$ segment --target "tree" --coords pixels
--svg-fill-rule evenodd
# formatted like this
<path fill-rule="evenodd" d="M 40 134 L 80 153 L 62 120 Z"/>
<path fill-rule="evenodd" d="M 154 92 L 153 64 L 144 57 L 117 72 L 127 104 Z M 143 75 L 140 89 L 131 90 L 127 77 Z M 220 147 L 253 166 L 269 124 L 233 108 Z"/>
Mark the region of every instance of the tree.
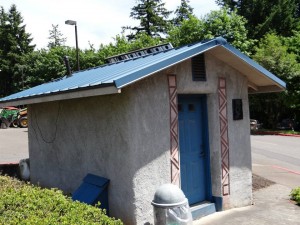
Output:
<path fill-rule="evenodd" d="M 136 20 L 139 20 L 140 22 L 139 26 L 132 27 L 130 26 L 124 28 L 133 31 L 127 36 L 130 40 L 136 38 L 138 34 L 142 33 L 146 33 L 148 35 L 152 37 L 161 37 L 161 35 L 166 33 L 169 26 L 169 21 L 167 20 L 171 12 L 164 7 L 166 5 L 160 0 L 138 0 L 138 5 L 133 7 L 131 12 L 130 17 Z"/>
<path fill-rule="evenodd" d="M 299 9 L 300 5 L 299 0 L 216 0 L 217 3 L 222 6 L 228 6 L 232 10 L 237 10 L 238 14 L 246 18 L 248 22 L 247 27 L 250 37 L 253 38 L 258 39 L 262 37 L 267 33 L 271 31 L 275 31 L 278 35 L 287 36 L 291 35 L 291 30 L 296 29 L 299 23 Z"/>
<path fill-rule="evenodd" d="M 207 39 L 211 39 L 215 37 L 220 36 L 224 37 L 227 41 L 240 50 L 246 54 L 249 54 L 250 50 L 254 44 L 254 40 L 248 39 L 247 35 L 248 33 L 245 27 L 246 21 L 243 17 L 239 16 L 235 11 L 231 12 L 227 8 L 223 8 L 216 11 L 212 11 L 201 19 L 194 16 L 190 16 L 189 20 L 184 20 L 180 27 L 174 27 L 170 30 L 168 40 L 176 46 L 178 46 Z"/>
<path fill-rule="evenodd" d="M 285 118 L 295 118 L 300 116 L 300 65 L 297 61 L 296 55 L 288 52 L 288 47 L 284 45 L 284 38 L 273 34 L 267 34 L 260 42 L 253 57 L 257 62 L 276 75 L 287 83 L 287 90 L 281 93 L 263 94 L 251 96 L 250 101 L 250 113 L 252 117 L 261 120 L 265 125 L 265 127 L 272 128 L 276 128 L 277 122 Z"/>
<path fill-rule="evenodd" d="M 136 36 L 136 39 L 132 40 L 129 41 L 124 35 L 118 35 L 114 38 L 114 42 L 107 45 L 101 45 L 99 51 L 97 52 L 98 58 L 102 64 L 106 63 L 105 59 L 112 56 L 125 53 L 128 52 L 133 51 L 144 48 L 156 45 L 161 44 L 161 41 L 159 37 L 153 38 L 144 33 L 141 33 Z"/>
<path fill-rule="evenodd" d="M 293 53 L 297 56 L 297 60 L 299 64 L 300 62 L 300 30 L 296 30 L 298 31 L 293 31 L 293 35 L 288 37 L 286 37 L 283 39 L 285 47 L 286 45 L 289 53 Z"/>
<path fill-rule="evenodd" d="M 23 69 L 19 69 L 24 65 L 24 55 L 33 51 L 35 46 L 36 45 L 31 45 L 32 39 L 29 33 L 26 32 L 26 25 L 23 24 L 23 19 L 20 12 L 17 11 L 16 5 L 12 5 L 6 13 L 3 7 L 1 7 L 0 14 L 0 70 L 1 68 L 0 77 L 0 96 L 4 96 L 12 93 L 22 89 L 22 87 L 20 84 L 22 81 Z"/>
<path fill-rule="evenodd" d="M 174 26 L 169 31 L 167 40 L 170 42 L 176 47 L 195 42 L 203 40 L 205 35 L 204 30 L 204 22 L 196 17 L 197 16 L 190 16 L 188 20 L 183 20 L 180 26 Z"/>
<path fill-rule="evenodd" d="M 179 26 L 184 20 L 188 20 L 191 15 L 192 17 L 193 13 L 193 9 L 189 4 L 189 0 L 181 0 L 181 3 L 179 7 L 175 10 L 175 15 L 177 16 L 173 19 L 173 23 L 175 26 Z"/>
<path fill-rule="evenodd" d="M 49 30 L 49 35 L 48 39 L 50 40 L 48 44 L 48 48 L 51 48 L 59 46 L 63 46 L 65 44 L 66 40 L 66 39 L 61 32 L 58 28 L 58 23 L 57 25 L 53 25 L 52 23 L 52 30 Z"/>
<path fill-rule="evenodd" d="M 225 7 L 217 11 L 213 11 L 205 16 L 204 19 L 205 28 L 204 32 L 206 33 L 205 38 L 211 38 L 215 37 L 220 36 L 224 37 L 227 41 L 247 55 L 250 55 L 250 52 L 255 42 L 248 37 L 248 31 L 246 28 L 247 20 L 241 16 L 238 15 L 236 11 L 230 11 Z"/>
<path fill-rule="evenodd" d="M 28 88 L 42 84 L 64 76 L 66 74 L 66 70 L 63 61 L 63 56 L 67 55 L 71 55 L 72 48 L 62 47 L 56 47 L 49 49 L 41 49 L 30 53 L 25 56 L 25 61 L 26 65 L 25 70 L 24 84 L 25 88 Z"/>

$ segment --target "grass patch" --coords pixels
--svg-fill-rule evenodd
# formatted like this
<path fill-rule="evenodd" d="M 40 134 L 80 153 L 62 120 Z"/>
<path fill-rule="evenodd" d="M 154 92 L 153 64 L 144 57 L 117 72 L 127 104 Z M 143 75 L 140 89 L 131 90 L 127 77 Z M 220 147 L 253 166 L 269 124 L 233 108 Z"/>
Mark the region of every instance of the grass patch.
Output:
<path fill-rule="evenodd" d="M 300 205 L 300 187 L 299 187 L 297 188 L 296 188 L 292 190 L 290 195 L 292 200 L 296 201 L 297 204 Z"/>
<path fill-rule="evenodd" d="M 53 225 L 60 224 L 82 224 L 115 225 L 119 225 L 123 224 L 121 221 L 107 216 L 105 210 L 92 206 L 78 202 L 79 201 L 74 202 L 70 197 L 66 197 L 60 190 L 54 189 L 46 189 L 34 186 L 6 176 L 0 176 L 0 224 L 12 225 L 13 224 L 22 224 L 26 225 L 37 224 L 49 224 Z"/>

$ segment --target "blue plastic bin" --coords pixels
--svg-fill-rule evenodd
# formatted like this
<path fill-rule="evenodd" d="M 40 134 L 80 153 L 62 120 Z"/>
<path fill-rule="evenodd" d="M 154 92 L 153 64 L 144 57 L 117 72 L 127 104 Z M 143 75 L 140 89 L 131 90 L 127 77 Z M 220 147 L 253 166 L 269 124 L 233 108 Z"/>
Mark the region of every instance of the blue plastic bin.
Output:
<path fill-rule="evenodd" d="M 108 189 L 109 179 L 91 174 L 87 174 L 82 183 L 77 190 L 73 193 L 72 198 L 75 202 L 75 200 L 91 205 L 94 205 L 100 201 L 101 204 L 99 208 L 106 209 L 107 214 L 109 213 L 108 200 Z"/>

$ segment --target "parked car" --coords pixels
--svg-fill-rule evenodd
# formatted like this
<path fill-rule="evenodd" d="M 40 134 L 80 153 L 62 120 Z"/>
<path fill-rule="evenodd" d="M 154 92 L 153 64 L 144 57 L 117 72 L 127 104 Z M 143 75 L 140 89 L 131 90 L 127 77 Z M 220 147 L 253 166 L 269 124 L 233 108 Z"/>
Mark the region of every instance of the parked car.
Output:
<path fill-rule="evenodd" d="M 257 130 L 261 128 L 262 127 L 262 123 L 261 125 L 258 120 L 252 119 L 250 119 L 250 130 Z"/>
<path fill-rule="evenodd" d="M 294 120 L 293 119 L 289 119 L 288 117 L 288 119 L 284 119 L 279 123 L 277 125 L 277 129 L 286 130 L 294 130 L 294 129 L 296 126 L 296 124 Z"/>

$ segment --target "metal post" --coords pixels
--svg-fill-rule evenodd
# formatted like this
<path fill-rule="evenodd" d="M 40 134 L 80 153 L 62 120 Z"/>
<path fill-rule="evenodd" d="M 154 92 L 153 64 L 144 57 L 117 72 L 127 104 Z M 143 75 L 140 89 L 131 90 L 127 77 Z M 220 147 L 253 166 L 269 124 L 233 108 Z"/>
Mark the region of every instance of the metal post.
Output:
<path fill-rule="evenodd" d="M 80 70 L 79 61 L 79 52 L 78 43 L 77 28 L 77 24 L 75 24 L 75 31 L 76 45 L 76 51 L 77 65 L 77 70 L 79 71 Z"/>
<path fill-rule="evenodd" d="M 73 20 L 67 20 L 66 19 L 65 24 L 71 25 L 75 25 L 75 31 L 76 47 L 76 54 L 77 64 L 77 68 L 78 72 L 80 70 L 79 61 L 79 53 L 78 42 L 77 27 L 77 22 Z"/>

